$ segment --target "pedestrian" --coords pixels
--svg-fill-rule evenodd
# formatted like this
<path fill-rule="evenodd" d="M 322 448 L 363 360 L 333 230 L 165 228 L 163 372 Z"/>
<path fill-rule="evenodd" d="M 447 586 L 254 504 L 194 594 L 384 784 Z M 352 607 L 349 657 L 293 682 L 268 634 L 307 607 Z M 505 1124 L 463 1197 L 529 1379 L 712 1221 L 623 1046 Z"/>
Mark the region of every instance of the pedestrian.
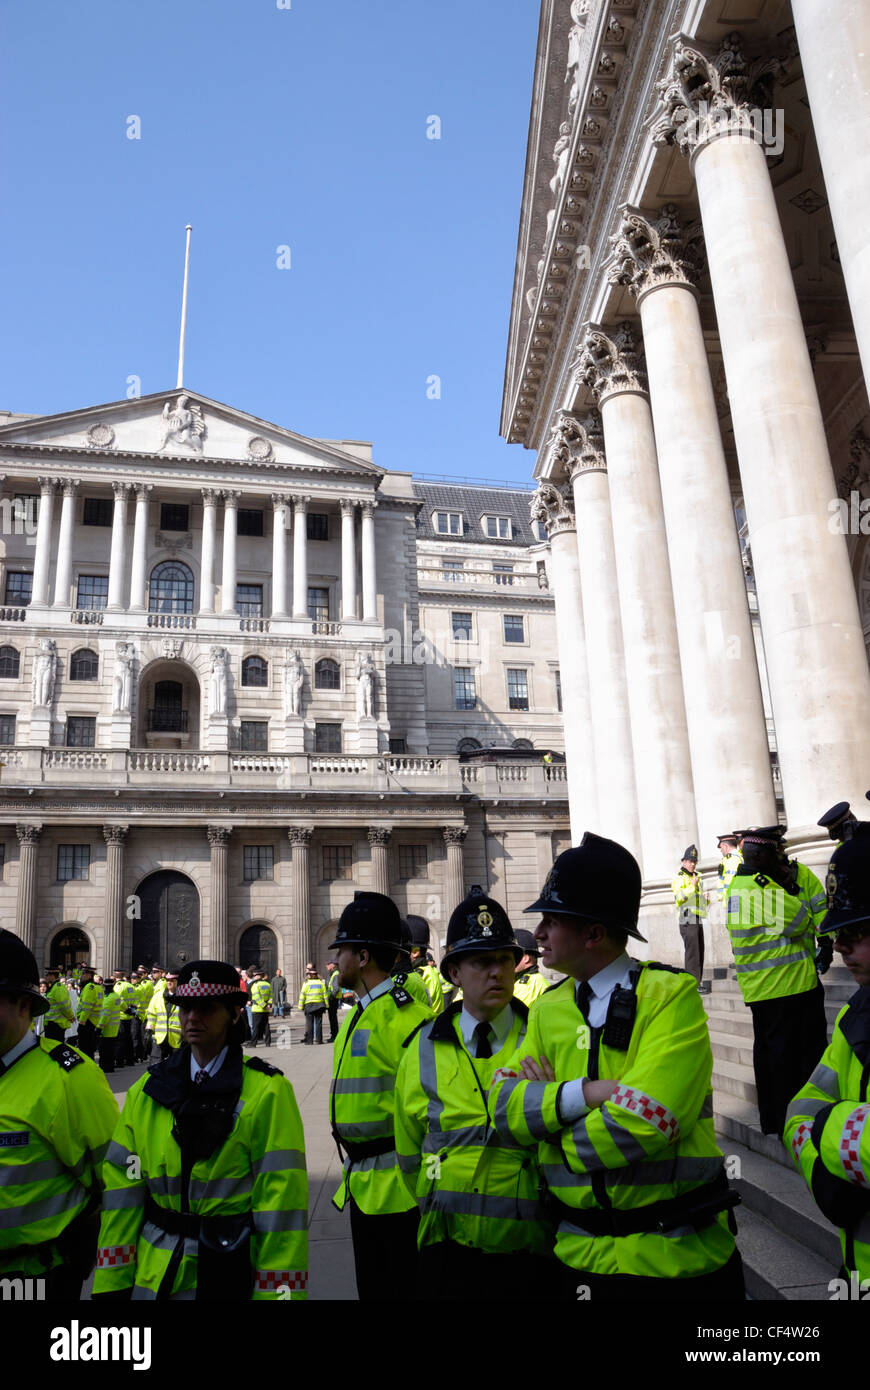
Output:
<path fill-rule="evenodd" d="M 707 899 L 697 867 L 698 852 L 695 845 L 690 845 L 683 854 L 680 871 L 672 881 L 671 887 L 678 911 L 678 924 L 684 947 L 684 970 L 693 975 L 700 987 L 702 982 L 704 958 L 704 919 L 707 908 Z"/>
<path fill-rule="evenodd" d="M 257 970 L 252 973 L 250 989 L 251 1007 L 254 1021 L 251 1040 L 244 1045 L 253 1048 L 262 1040 L 264 1047 L 270 1044 L 269 1019 L 272 1003 L 272 994 L 271 989 L 262 972 Z"/>
<path fill-rule="evenodd" d="M 326 984 L 318 975 L 313 963 L 309 962 L 306 967 L 306 977 L 300 992 L 297 1008 L 304 1013 L 306 1024 L 306 1034 L 303 1041 L 305 1045 L 322 1044 L 323 1040 L 322 1032 L 323 1016 L 327 1009 L 328 997 Z"/>
<path fill-rule="evenodd" d="M 50 966 L 46 968 L 48 1009 L 44 1022 L 44 1031 L 45 1037 L 55 1041 L 63 1042 L 67 1031 L 74 1023 L 74 1013 L 66 984 L 61 981 L 58 967 Z"/>
<path fill-rule="evenodd" d="M 533 934 L 525 928 L 513 928 L 514 936 L 522 951 L 522 955 L 516 966 L 516 978 L 514 988 L 514 995 L 529 1008 L 537 998 L 549 988 L 549 982 L 539 973 L 538 962 L 541 953 Z"/>
<path fill-rule="evenodd" d="M 334 961 L 328 961 L 326 965 L 327 981 L 327 1007 L 330 1029 L 330 1042 L 334 1044 L 338 1031 L 338 1015 L 342 994 L 338 969 Z"/>
<path fill-rule="evenodd" d="M 183 965 L 175 989 L 167 991 L 167 1003 L 180 1011 L 183 1046 L 138 1079 L 128 1091 L 105 1166 L 106 1186 L 93 1297 L 217 1302 L 307 1298 L 307 1182 L 302 1124 L 291 1084 L 276 1067 L 244 1055 L 238 1036 L 244 998 L 235 968 L 223 962 L 200 960 Z"/>
<path fill-rule="evenodd" d="M 286 980 L 279 970 L 277 970 L 270 982 L 270 987 L 272 992 L 273 1004 L 272 1010 L 273 1016 L 283 1017 L 285 1013 L 286 1001 Z"/>

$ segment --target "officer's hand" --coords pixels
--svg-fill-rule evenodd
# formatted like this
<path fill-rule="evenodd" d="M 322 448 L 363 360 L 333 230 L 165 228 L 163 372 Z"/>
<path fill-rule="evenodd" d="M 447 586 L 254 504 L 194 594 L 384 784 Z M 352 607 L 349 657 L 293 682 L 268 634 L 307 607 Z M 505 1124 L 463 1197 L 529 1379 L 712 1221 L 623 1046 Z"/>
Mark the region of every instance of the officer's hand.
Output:
<path fill-rule="evenodd" d="M 537 1063 L 531 1056 L 523 1058 L 522 1067 L 522 1074 L 525 1079 L 540 1082 L 554 1082 L 556 1078 L 552 1067 L 547 1058 L 542 1055 Z"/>
<path fill-rule="evenodd" d="M 815 959 L 815 966 L 819 975 L 825 974 L 830 967 L 833 959 L 833 938 L 831 934 L 818 938 L 817 947 L 818 947 Z"/>
<path fill-rule="evenodd" d="M 601 1080 L 586 1080 L 583 1085 L 583 1091 L 587 1106 L 591 1109 L 598 1108 L 611 1099 L 619 1084 L 617 1081 Z"/>

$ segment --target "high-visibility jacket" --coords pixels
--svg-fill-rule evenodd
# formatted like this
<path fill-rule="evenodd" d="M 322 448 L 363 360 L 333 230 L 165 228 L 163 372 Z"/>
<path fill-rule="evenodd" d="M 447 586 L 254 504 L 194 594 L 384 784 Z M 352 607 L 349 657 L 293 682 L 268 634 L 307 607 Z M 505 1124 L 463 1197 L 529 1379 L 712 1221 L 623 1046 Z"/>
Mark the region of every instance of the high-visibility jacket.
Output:
<path fill-rule="evenodd" d="M 149 1005 L 146 1016 L 146 1028 L 153 1033 L 155 1041 L 160 1044 L 168 1040 L 170 1048 L 177 1049 L 181 1046 L 182 1035 L 178 1007 L 174 1005 L 168 1006 L 165 997 L 165 990 L 155 990 Z"/>
<path fill-rule="evenodd" d="M 800 861 L 792 860 L 799 896 L 807 905 L 809 918 L 816 933 L 827 912 L 827 895 L 822 883 L 811 869 Z"/>
<path fill-rule="evenodd" d="M 534 1151 L 503 1142 L 494 1129 L 486 1096 L 496 1071 L 523 1045 L 529 1010 L 520 1001 L 512 1001 L 513 1021 L 505 1042 L 490 1059 L 470 1057 L 460 1031 L 461 1004 L 454 1004 L 415 1034 L 401 1059 L 396 1084 L 396 1146 L 400 1170 L 421 1212 L 418 1240 L 420 1247 L 448 1240 L 492 1253 L 550 1253 L 555 1233 L 542 1208 L 540 1176 Z"/>
<path fill-rule="evenodd" d="M 101 1164 L 118 1117 L 118 1107 L 100 1068 L 69 1044 L 43 1038 L 0 1072 L 0 1278 L 4 1271 L 20 1271 L 27 1276 L 38 1276 L 66 1261 L 68 1254 L 57 1244 L 72 1223 L 100 1198 Z"/>
<path fill-rule="evenodd" d="M 870 987 L 862 987 L 837 1016 L 832 1039 L 810 1079 L 788 1106 L 784 1139 L 822 1212 L 839 1228 L 844 1267 L 860 1279 L 870 1279 L 870 1104 L 868 1100 L 868 1078 L 870 1074 Z"/>
<path fill-rule="evenodd" d="M 672 879 L 671 887 L 677 908 L 687 912 L 699 918 L 704 918 L 708 909 L 700 875 L 696 873 L 690 874 L 683 870 Z"/>
<path fill-rule="evenodd" d="M 549 988 L 549 982 L 537 971 L 528 971 L 516 977 L 514 985 L 514 998 L 518 999 L 529 1008 L 535 1000 Z"/>
<path fill-rule="evenodd" d="M 817 987 L 818 979 L 814 963 L 816 940 L 808 902 L 789 892 L 763 874 L 740 869 L 731 882 L 727 910 L 727 924 L 735 959 L 737 979 L 746 1004 L 799 994 Z"/>
<path fill-rule="evenodd" d="M 251 1213 L 250 1298 L 260 1301 L 278 1299 L 289 1287 L 291 1300 L 307 1298 L 307 1189 L 303 1129 L 292 1086 L 278 1069 L 243 1055 L 239 1044 L 231 1044 L 220 1071 L 204 1083 L 202 1093 L 190 1080 L 190 1049 L 186 1046 L 140 1078 L 129 1090 L 104 1166 L 105 1190 L 94 1294 L 133 1287 L 133 1300 L 154 1300 L 178 1245 L 184 1248 L 170 1288 L 162 1292 L 173 1299 L 191 1298 L 197 1284 L 198 1242 L 191 1236 L 176 1235 L 146 1217 L 146 1197 L 169 1212 L 223 1218 Z M 238 1095 L 232 1129 L 208 1157 L 193 1162 L 185 1185 L 182 1149 L 173 1133 L 178 1105 L 195 1097 L 213 1098 Z"/>
<path fill-rule="evenodd" d="M 120 995 L 122 1000 L 122 1019 L 129 1019 L 137 1013 L 138 1005 L 138 999 L 135 986 L 129 981 L 118 981 L 114 988 L 114 992 Z"/>
<path fill-rule="evenodd" d="M 584 1212 L 597 1214 L 608 1209 L 628 1213 L 685 1196 L 716 1181 L 724 1184 L 722 1155 L 713 1134 L 712 1057 L 706 1018 L 694 977 L 658 963 L 635 963 L 637 1008 L 628 1048 L 623 1052 L 601 1042 L 602 1029 L 589 1029 L 577 1005 L 574 980 L 570 977 L 545 992 L 531 1011 L 525 1042 L 506 1068 L 507 1079 L 496 1078 L 490 1102 L 496 1128 L 505 1141 L 537 1148 L 540 1169 L 553 1197 L 578 1214 L 559 1223 L 554 1253 L 566 1266 L 596 1274 L 686 1278 L 711 1273 L 726 1263 L 735 1249 L 725 1212 L 720 1212 L 699 1231 L 679 1224 L 666 1234 L 653 1231 L 617 1235 L 590 1234 L 583 1224 Z M 588 1077 L 619 1081 L 613 1100 L 564 1125 L 557 1105 L 561 1082 Z M 555 1083 L 528 1082 L 519 1076 L 523 1056 L 547 1056 L 557 1078 Z"/>
<path fill-rule="evenodd" d="M 392 977 L 398 985 L 405 988 L 417 1002 L 427 1009 L 430 1015 L 434 1016 L 429 1003 L 429 996 L 425 985 L 419 971 L 400 969 L 393 972 Z"/>
<path fill-rule="evenodd" d="M 394 1120 L 396 1074 L 404 1046 L 419 1024 L 431 1018 L 431 1011 L 415 1000 L 407 990 L 397 985 L 377 997 L 362 1010 L 360 1003 L 344 1020 L 333 1048 L 333 1079 L 330 1092 L 330 1116 L 333 1135 L 344 1154 L 343 1180 L 332 1201 L 342 1211 L 350 1195 L 364 1214 L 386 1214 L 412 1210 L 415 1204 L 400 1174 L 395 1149 Z M 381 1150 L 376 1153 L 354 1153 L 354 1147 L 362 1144 Z"/>
<path fill-rule="evenodd" d="M 330 974 L 327 986 L 327 992 L 330 1000 L 339 1000 L 341 995 L 340 975 L 338 970 L 334 969 Z"/>
<path fill-rule="evenodd" d="M 717 875 L 718 879 L 717 893 L 722 900 L 726 899 L 729 886 L 733 878 L 743 863 L 743 852 L 738 848 L 723 858 L 718 867 Z"/>
<path fill-rule="evenodd" d="M 298 1010 L 303 1010 L 306 1005 L 314 1005 L 326 1009 L 328 1001 L 327 988 L 325 983 L 321 978 L 313 980 L 306 979 L 302 986 L 297 1006 Z"/>
<path fill-rule="evenodd" d="M 45 1023 L 56 1023 L 62 1025 L 65 1030 L 71 1026 L 74 1021 L 74 1013 L 68 989 L 65 983 L 58 981 L 47 990 L 47 998 L 49 1002 L 49 1008 L 45 1016 Z"/>
<path fill-rule="evenodd" d="M 271 987 L 267 981 L 261 980 L 254 983 L 251 988 L 251 997 L 252 1013 L 258 1013 L 270 1012 L 272 1006 L 272 994 Z"/>
<path fill-rule="evenodd" d="M 145 1022 L 147 1015 L 147 1009 L 154 991 L 154 987 L 152 981 L 145 979 L 136 986 L 137 1010 L 137 1016 L 141 1022 Z"/>
<path fill-rule="evenodd" d="M 92 981 L 82 988 L 77 1011 L 77 1020 L 79 1024 L 87 1023 L 99 1028 L 105 995 L 103 989 Z"/>
<path fill-rule="evenodd" d="M 104 995 L 100 1016 L 99 1025 L 103 1035 L 107 1039 L 117 1038 L 123 1010 L 123 998 L 116 990 L 112 990 Z"/>
<path fill-rule="evenodd" d="M 431 1009 L 434 1014 L 439 1014 L 444 1008 L 442 981 L 440 971 L 434 964 L 426 963 L 419 971 L 426 989 Z"/>

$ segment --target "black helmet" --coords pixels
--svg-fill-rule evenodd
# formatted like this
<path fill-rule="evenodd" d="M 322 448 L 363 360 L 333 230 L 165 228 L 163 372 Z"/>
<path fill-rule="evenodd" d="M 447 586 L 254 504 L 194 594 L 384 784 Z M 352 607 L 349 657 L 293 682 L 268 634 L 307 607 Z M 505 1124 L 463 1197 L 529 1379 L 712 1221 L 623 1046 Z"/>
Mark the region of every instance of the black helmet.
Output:
<path fill-rule="evenodd" d="M 343 909 L 335 938 L 327 948 L 331 950 L 344 945 L 362 946 L 393 945 L 398 951 L 402 938 L 401 919 L 398 908 L 391 898 L 381 893 L 357 891 L 354 895 L 354 899 Z"/>
<path fill-rule="evenodd" d="M 870 929 L 870 823 L 858 823 L 852 837 L 837 848 L 829 864 L 826 882 L 828 911 L 818 930 L 820 934 L 834 934 L 864 921 Z"/>
<path fill-rule="evenodd" d="M 401 942 L 396 953 L 410 962 L 411 949 L 413 945 L 413 940 L 410 928 L 406 918 L 402 918 L 400 923 L 401 931 Z"/>
<path fill-rule="evenodd" d="M 625 931 L 637 940 L 646 941 L 637 929 L 642 883 L 640 868 L 631 853 L 618 843 L 587 831 L 578 847 L 567 849 L 556 858 L 538 899 L 523 911 L 558 914 L 601 923 Z"/>
<path fill-rule="evenodd" d="M 40 978 L 35 956 L 18 936 L 7 930 L 0 930 L 0 994 L 25 995 L 32 1001 L 32 1012 L 34 1016 L 46 1013 L 50 1006 L 48 999 L 39 992 Z"/>
<path fill-rule="evenodd" d="M 698 857 L 698 851 L 696 846 L 692 844 L 683 852 L 682 861 L 688 861 L 697 863 Z"/>
<path fill-rule="evenodd" d="M 182 1006 L 194 1000 L 205 998 L 220 998 L 230 1004 L 247 1004 L 247 996 L 241 988 L 240 978 L 235 968 L 228 963 L 211 960 L 197 960 L 185 963 L 178 973 L 175 990 L 171 993 L 166 992 L 165 999 L 169 1004 Z"/>
<path fill-rule="evenodd" d="M 441 973 L 449 983 L 453 983 L 447 971 L 447 966 L 463 954 L 482 951 L 512 949 L 517 964 L 525 952 L 517 943 L 512 925 L 503 907 L 490 896 L 479 894 L 469 894 L 454 910 L 448 923 L 445 953 L 440 963 Z"/>
<path fill-rule="evenodd" d="M 419 915 L 408 914 L 406 921 L 411 934 L 412 945 L 421 948 L 428 947 L 430 940 L 430 929 L 427 920 Z"/>
<path fill-rule="evenodd" d="M 522 949 L 523 953 L 534 957 L 538 957 L 542 954 L 533 934 L 529 930 L 522 928 L 514 928 L 514 935 L 517 942 Z"/>

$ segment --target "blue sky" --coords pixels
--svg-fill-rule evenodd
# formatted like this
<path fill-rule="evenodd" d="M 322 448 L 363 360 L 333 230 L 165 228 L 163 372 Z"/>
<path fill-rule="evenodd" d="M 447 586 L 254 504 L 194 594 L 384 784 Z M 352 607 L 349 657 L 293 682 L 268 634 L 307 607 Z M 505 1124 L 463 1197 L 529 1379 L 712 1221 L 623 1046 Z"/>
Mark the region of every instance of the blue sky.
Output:
<path fill-rule="evenodd" d="M 290 0 L 166 0 L 5 0 L 2 23 L 4 73 L 0 145 L 5 193 L 1 228 L 4 322 L 0 408 L 46 414 L 124 397 L 129 376 L 140 377 L 142 395 L 174 386 L 185 223 L 194 224 L 185 384 L 306 435 L 371 439 L 382 467 L 517 481 L 530 479 L 533 455 L 498 438 L 498 427 L 539 7 L 536 0 Z M 427 117 L 440 117 L 441 140 L 427 139 Z M 427 398 L 427 380 L 440 376 L 441 399 Z M 290 247 L 290 269 L 276 265 L 284 246 Z"/>

